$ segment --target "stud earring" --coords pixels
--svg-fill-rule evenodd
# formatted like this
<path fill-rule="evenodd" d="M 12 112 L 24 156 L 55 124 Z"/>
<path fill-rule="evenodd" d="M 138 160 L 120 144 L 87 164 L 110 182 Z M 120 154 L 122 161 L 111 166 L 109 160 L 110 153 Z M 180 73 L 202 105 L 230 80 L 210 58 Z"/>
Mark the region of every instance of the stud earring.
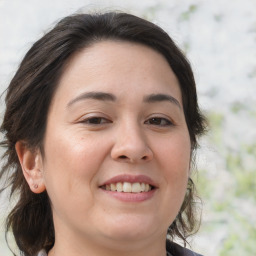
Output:
<path fill-rule="evenodd" d="M 37 189 L 38 187 L 38 185 L 36 184 L 34 184 L 34 189 Z"/>

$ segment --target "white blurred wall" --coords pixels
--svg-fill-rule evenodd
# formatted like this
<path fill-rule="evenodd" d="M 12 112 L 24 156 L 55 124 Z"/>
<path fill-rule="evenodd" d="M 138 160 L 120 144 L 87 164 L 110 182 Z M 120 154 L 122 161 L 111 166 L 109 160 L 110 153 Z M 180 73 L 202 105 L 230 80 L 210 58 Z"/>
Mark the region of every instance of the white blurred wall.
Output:
<path fill-rule="evenodd" d="M 249 143 L 256 139 L 255 119 L 250 115 L 256 108 L 256 49 L 255 45 L 256 31 L 256 0 L 211 0 L 207 1 L 191 0 L 140 0 L 120 1 L 51 0 L 0 0 L 0 92 L 4 91 L 23 56 L 35 40 L 39 38 L 57 20 L 82 8 L 86 11 L 99 9 L 128 11 L 146 17 L 166 29 L 174 39 L 186 52 L 193 66 L 198 87 L 200 105 L 207 112 L 219 112 L 224 113 L 226 124 L 223 128 L 222 142 L 224 150 L 226 147 L 237 149 L 241 143 Z M 225 185 L 225 180 L 229 185 L 232 178 L 225 170 L 225 159 L 216 149 L 215 145 L 209 145 L 207 139 L 200 152 L 201 156 L 200 164 L 211 172 L 213 182 L 221 177 Z M 194 243 L 194 247 L 208 256 L 214 256 L 218 254 L 220 244 L 227 234 L 228 225 L 211 234 L 200 233 Z M 234 103 L 245 103 L 248 111 L 238 117 L 232 114 L 230 110 Z M 3 225 L 0 221 L 0 256 L 11 256 L 3 239 Z M 2 196 L 0 200 L 0 213 L 2 221 L 8 202 L 7 198 Z M 0 114 L 3 115 L 3 98 L 0 102 Z M 206 204 L 206 221 L 211 214 Z M 254 204 L 249 201 L 249 206 Z"/>

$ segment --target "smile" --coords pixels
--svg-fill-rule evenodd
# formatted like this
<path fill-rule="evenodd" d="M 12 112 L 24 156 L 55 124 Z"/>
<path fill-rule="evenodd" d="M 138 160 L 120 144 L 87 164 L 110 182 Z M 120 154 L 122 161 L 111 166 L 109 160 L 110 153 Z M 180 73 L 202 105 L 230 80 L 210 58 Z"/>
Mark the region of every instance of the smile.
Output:
<path fill-rule="evenodd" d="M 135 175 L 123 174 L 115 176 L 101 184 L 100 184 L 99 188 L 107 195 L 115 198 L 121 201 L 126 202 L 140 202 L 148 200 L 152 198 L 156 192 L 159 187 L 160 186 L 149 177 L 145 175 Z"/>
<path fill-rule="evenodd" d="M 137 182 L 133 183 L 127 182 L 119 182 L 115 183 L 107 184 L 103 186 L 100 187 L 103 189 L 109 191 L 113 191 L 128 193 L 135 193 L 148 192 L 155 188 L 147 183 L 141 183 Z"/>

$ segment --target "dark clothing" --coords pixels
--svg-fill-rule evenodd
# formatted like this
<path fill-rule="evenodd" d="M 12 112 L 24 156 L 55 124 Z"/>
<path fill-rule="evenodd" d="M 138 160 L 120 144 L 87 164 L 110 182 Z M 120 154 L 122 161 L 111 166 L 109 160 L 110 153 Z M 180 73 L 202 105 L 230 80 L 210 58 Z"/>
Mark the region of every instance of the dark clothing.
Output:
<path fill-rule="evenodd" d="M 198 254 L 177 244 L 167 240 L 166 247 L 166 249 L 169 254 L 170 255 L 166 254 L 169 256 L 203 256 L 200 254 Z"/>
<path fill-rule="evenodd" d="M 167 240 L 166 246 L 167 256 L 203 256 L 200 254 L 195 253 L 188 249 L 184 248 L 177 244 L 169 241 Z M 47 256 L 47 254 L 45 250 L 41 250 L 38 254 L 37 256 Z"/>

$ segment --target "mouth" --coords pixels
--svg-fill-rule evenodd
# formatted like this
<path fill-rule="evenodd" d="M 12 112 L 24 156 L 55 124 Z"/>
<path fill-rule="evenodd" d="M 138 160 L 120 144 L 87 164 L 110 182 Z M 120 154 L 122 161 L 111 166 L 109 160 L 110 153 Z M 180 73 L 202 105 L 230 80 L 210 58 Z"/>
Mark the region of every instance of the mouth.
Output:
<path fill-rule="evenodd" d="M 125 174 L 123 175 L 118 175 L 108 180 L 99 186 L 102 189 L 106 191 L 114 192 L 129 193 L 143 193 L 152 191 L 157 189 L 157 184 L 153 182 L 153 180 L 149 177 L 145 175 L 133 175 Z"/>
<path fill-rule="evenodd" d="M 137 193 L 148 192 L 156 188 L 154 186 L 147 183 L 141 182 L 143 183 L 137 182 L 132 183 L 130 182 L 117 182 L 115 183 L 105 184 L 99 187 L 102 189 L 108 191 L 116 192 L 131 193 Z"/>

